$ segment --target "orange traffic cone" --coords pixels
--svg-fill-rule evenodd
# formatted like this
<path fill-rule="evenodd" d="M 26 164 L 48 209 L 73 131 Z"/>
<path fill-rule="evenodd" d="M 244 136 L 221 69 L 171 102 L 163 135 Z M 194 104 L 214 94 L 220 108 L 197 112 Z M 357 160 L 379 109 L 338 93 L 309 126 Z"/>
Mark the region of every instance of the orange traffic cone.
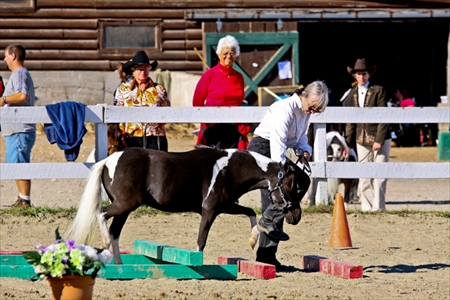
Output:
<path fill-rule="evenodd" d="M 332 224 L 329 243 L 329 248 L 339 248 L 352 247 L 352 243 L 349 230 L 348 225 L 344 204 L 344 200 L 343 196 L 338 192 L 335 196 L 334 209 L 332 219 Z"/>

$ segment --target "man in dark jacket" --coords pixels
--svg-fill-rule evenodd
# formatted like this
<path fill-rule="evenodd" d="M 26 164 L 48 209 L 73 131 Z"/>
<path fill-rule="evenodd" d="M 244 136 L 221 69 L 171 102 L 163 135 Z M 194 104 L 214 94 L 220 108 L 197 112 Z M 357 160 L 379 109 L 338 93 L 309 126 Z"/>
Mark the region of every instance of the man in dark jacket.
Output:
<path fill-rule="evenodd" d="M 350 147 L 354 147 L 355 143 L 359 162 L 388 162 L 391 145 L 391 140 L 388 123 L 378 123 L 373 119 L 374 123 L 346 124 L 346 141 Z M 347 67 L 348 72 L 356 79 L 357 84 L 350 92 L 345 101 L 347 106 L 362 107 L 387 107 L 386 93 L 383 87 L 377 85 L 373 85 L 369 82 L 369 78 L 374 74 L 377 66 L 367 67 L 365 59 L 358 59 L 355 64 L 354 68 Z M 360 178 L 360 199 L 362 211 L 385 211 L 386 179 L 374 178 Z"/>

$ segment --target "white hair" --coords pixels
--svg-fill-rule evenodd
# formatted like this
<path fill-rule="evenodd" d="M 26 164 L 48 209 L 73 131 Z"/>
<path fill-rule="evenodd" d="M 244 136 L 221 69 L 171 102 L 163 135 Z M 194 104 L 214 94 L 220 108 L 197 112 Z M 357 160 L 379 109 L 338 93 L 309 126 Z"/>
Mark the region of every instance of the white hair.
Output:
<path fill-rule="evenodd" d="M 230 35 L 227 35 L 219 40 L 217 47 L 216 54 L 218 55 L 222 52 L 223 48 L 229 48 L 234 51 L 235 51 L 237 57 L 238 56 L 240 55 L 240 49 L 239 44 L 236 38 Z"/>

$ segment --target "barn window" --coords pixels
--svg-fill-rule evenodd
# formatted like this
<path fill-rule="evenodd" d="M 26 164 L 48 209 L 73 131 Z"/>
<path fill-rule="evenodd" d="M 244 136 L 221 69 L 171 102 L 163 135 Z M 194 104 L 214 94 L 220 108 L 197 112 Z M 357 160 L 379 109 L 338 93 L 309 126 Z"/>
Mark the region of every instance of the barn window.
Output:
<path fill-rule="evenodd" d="M 160 27 L 158 22 L 143 22 L 133 21 L 132 23 L 116 22 L 100 22 L 100 48 L 102 53 L 120 52 L 121 53 L 133 53 L 137 50 L 145 49 L 147 51 L 159 51 L 160 47 Z"/>

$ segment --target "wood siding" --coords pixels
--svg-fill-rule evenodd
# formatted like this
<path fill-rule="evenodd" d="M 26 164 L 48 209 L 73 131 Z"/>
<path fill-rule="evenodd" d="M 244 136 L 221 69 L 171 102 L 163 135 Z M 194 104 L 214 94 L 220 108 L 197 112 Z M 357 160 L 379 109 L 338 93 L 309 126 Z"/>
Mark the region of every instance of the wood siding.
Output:
<path fill-rule="evenodd" d="M 449 7 L 449 0 L 399 1 L 388 3 L 373 1 L 333 1 L 317 0 L 313 1 L 289 0 L 274 2 L 270 0 L 235 0 L 230 1 L 202 0 L 136 0 L 132 1 L 114 0 L 24 0 L 18 2 L 8 1 L 0 2 L 0 49 L 12 43 L 20 43 L 27 48 L 27 67 L 31 70 L 83 70 L 110 71 L 116 69 L 120 63 L 129 60 L 137 49 L 102 49 L 103 24 L 112 24 L 117 21 L 123 24 L 156 24 L 157 46 L 153 49 L 146 49 L 150 58 L 158 60 L 160 68 L 175 71 L 203 71 L 203 64 L 194 49 L 203 50 L 203 30 L 210 32 L 217 30 L 216 19 L 194 20 L 188 18 L 188 10 L 196 9 L 200 10 L 205 9 L 232 11 L 236 9 L 256 9 L 270 10 L 298 8 L 322 10 L 326 8 L 340 8 L 345 9 L 358 8 L 436 8 Z M 277 32 L 276 22 L 272 20 L 224 20 L 221 32 Z M 283 31 L 297 30 L 297 20 L 290 20 L 284 23 Z M 5 62 L 0 60 L 0 69 L 6 69 Z"/>
<path fill-rule="evenodd" d="M 8 45 L 12 43 L 19 43 L 25 46 L 27 50 L 26 66 L 31 70 L 85 70 L 108 71 L 116 69 L 120 63 L 129 60 L 137 49 L 103 50 L 101 46 L 102 40 L 102 22 L 126 24 L 131 20 L 158 24 L 157 34 L 160 38 L 157 51 L 147 51 L 151 60 L 158 60 L 160 68 L 171 70 L 202 70 L 202 62 L 193 48 L 202 49 L 202 36 L 201 23 L 184 19 L 184 11 L 180 9 L 148 9 L 147 3 L 141 3 L 140 7 L 125 10 L 117 8 L 98 9 L 97 1 L 38 1 L 34 13 L 28 10 L 18 11 L 1 9 L 0 14 L 0 48 L 4 49 Z M 0 63 L 0 69 L 7 69 L 3 59 Z"/>

